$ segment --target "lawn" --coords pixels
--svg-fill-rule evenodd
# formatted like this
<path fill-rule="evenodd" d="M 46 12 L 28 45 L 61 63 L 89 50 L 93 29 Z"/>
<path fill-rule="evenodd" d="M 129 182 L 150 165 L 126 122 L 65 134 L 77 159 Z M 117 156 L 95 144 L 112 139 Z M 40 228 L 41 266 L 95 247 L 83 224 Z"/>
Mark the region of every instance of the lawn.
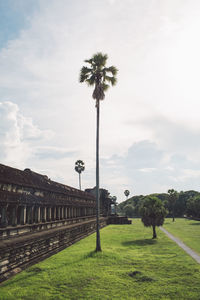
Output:
<path fill-rule="evenodd" d="M 95 236 L 94 234 L 77 243 L 40 263 L 31 267 L 5 282 L 0 287 L 0 298 L 5 300 L 14 299 L 40 300 L 50 299 L 54 300 L 59 299 L 110 299 L 180 299 L 200 299 L 200 266 L 162 232 L 158 228 L 158 240 L 152 240 L 152 230 L 144 227 L 139 219 L 134 219 L 132 225 L 111 225 L 101 230 L 102 252 L 98 253 L 93 252 L 95 245 Z"/>
<path fill-rule="evenodd" d="M 172 222 L 172 219 L 166 219 L 163 227 L 176 237 L 177 237 L 189 247 L 193 249 L 195 251 L 200 255 L 200 221 L 196 221 L 183 218 L 179 218 L 175 219 L 175 222 Z"/>

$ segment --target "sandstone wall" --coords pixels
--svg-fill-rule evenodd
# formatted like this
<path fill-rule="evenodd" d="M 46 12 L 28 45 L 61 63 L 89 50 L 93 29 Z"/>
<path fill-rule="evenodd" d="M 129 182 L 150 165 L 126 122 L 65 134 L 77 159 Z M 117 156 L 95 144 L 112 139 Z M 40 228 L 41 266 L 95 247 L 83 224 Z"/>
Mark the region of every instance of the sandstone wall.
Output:
<path fill-rule="evenodd" d="M 69 225 L 39 232 L 33 233 L 30 235 L 26 235 L 15 238 L 8 239 L 1 241 L 0 246 L 0 282 L 5 280 L 29 266 L 42 260 L 62 250 L 71 245 L 77 241 L 87 236 L 92 233 L 96 231 L 96 221 L 94 217 L 93 219 L 79 223 Z M 107 218 L 102 217 L 100 220 L 100 224 L 101 228 L 107 225 Z"/>

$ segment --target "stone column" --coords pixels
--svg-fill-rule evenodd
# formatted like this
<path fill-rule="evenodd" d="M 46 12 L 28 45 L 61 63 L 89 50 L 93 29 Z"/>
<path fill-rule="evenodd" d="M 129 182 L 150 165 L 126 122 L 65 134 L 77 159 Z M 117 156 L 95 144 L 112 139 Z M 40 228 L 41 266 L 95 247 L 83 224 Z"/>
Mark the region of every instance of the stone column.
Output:
<path fill-rule="evenodd" d="M 35 222 L 38 223 L 41 221 L 41 215 L 40 206 L 37 206 L 35 209 Z"/>
<path fill-rule="evenodd" d="M 50 221 L 51 221 L 51 207 L 48 207 L 47 210 L 47 220 Z"/>
<path fill-rule="evenodd" d="M 33 208 L 34 207 L 31 206 L 27 207 L 27 222 L 28 224 L 32 224 L 33 220 Z"/>
<path fill-rule="evenodd" d="M 0 227 L 6 227 L 8 225 L 7 218 L 7 205 L 6 205 L 2 207 L 1 206 L 0 215 L 1 213 L 0 223 Z"/>
<path fill-rule="evenodd" d="M 71 218 L 71 207 L 68 207 L 68 218 Z"/>
<path fill-rule="evenodd" d="M 58 207 L 60 206 L 56 207 L 57 213 L 57 220 L 60 220 L 60 207 Z"/>
<path fill-rule="evenodd" d="M 21 225 L 25 225 L 26 223 L 26 206 L 21 206 L 20 213 L 20 223 Z"/>
<path fill-rule="evenodd" d="M 55 222 L 56 219 L 56 207 L 53 207 L 53 218 Z"/>
<path fill-rule="evenodd" d="M 47 211 L 46 207 L 47 206 L 43 207 L 42 222 L 46 222 L 47 216 Z"/>
<path fill-rule="evenodd" d="M 64 218 L 67 219 L 67 207 L 65 205 L 64 210 Z"/>
<path fill-rule="evenodd" d="M 12 209 L 11 220 L 11 224 L 12 226 L 16 226 L 17 224 L 17 206 L 13 206 Z"/>
<path fill-rule="evenodd" d="M 62 207 L 60 207 L 60 219 L 62 220 L 64 217 L 64 208 Z"/>

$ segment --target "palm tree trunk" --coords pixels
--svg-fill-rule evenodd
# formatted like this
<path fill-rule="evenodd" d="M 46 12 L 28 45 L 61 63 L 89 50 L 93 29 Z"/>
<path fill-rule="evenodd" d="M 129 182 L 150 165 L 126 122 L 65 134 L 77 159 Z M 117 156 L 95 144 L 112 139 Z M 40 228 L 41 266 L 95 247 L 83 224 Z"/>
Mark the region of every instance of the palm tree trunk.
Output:
<path fill-rule="evenodd" d="M 156 230 L 156 226 L 154 224 L 153 227 L 153 239 L 156 238 L 157 238 Z"/>
<path fill-rule="evenodd" d="M 97 116 L 96 141 L 96 252 L 101 251 L 100 238 L 100 229 L 99 218 L 100 212 L 99 193 L 99 125 L 100 107 L 100 102 L 98 99 L 96 104 L 97 110 Z"/>
<path fill-rule="evenodd" d="M 79 172 L 79 188 L 81 191 L 81 174 Z"/>

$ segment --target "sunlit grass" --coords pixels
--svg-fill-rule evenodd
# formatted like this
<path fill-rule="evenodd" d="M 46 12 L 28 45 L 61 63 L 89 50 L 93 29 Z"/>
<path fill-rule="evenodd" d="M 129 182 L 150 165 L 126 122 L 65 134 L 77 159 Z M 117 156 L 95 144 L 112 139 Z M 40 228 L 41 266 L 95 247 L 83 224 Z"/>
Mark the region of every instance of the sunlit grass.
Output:
<path fill-rule="evenodd" d="M 101 230 L 102 247 L 103 251 L 99 253 L 94 253 L 95 243 L 95 234 L 90 236 L 55 255 L 17 275 L 0 286 L 0 299 L 25 299 L 29 300 L 58 299 L 142 299 L 199 299 L 200 291 L 200 266 L 162 232 L 158 228 L 158 240 L 152 240 L 152 230 L 144 227 L 139 219 L 134 219 L 132 225 L 111 225 Z"/>
<path fill-rule="evenodd" d="M 182 241 L 188 246 L 194 250 L 200 255 L 200 221 L 196 221 L 183 218 L 177 218 L 173 223 L 171 219 L 166 219 L 164 226 L 165 230 L 166 229 L 175 236 L 179 238 Z"/>

